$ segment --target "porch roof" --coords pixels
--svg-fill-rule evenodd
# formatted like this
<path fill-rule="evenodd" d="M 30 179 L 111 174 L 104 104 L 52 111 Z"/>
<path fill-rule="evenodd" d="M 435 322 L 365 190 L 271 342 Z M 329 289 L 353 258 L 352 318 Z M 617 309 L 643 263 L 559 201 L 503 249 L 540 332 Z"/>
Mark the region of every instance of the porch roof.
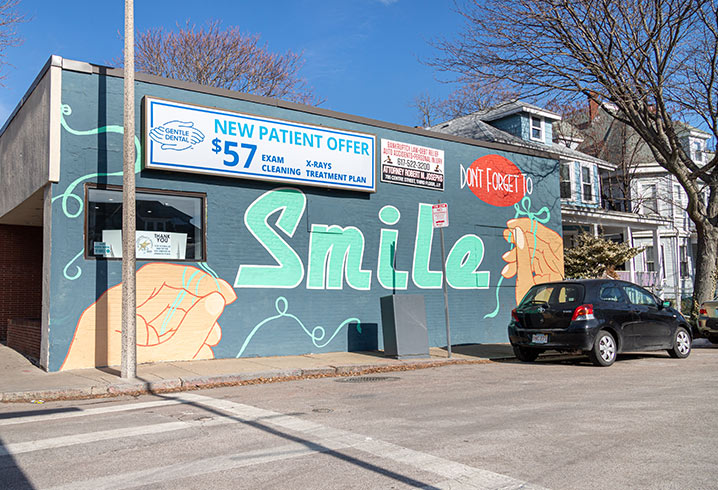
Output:
<path fill-rule="evenodd" d="M 561 207 L 563 225 L 592 225 L 626 227 L 630 227 L 636 230 L 655 230 L 661 227 L 670 225 L 670 219 L 656 216 L 646 216 L 635 213 L 608 210 L 600 208 L 591 208 L 562 204 Z"/>

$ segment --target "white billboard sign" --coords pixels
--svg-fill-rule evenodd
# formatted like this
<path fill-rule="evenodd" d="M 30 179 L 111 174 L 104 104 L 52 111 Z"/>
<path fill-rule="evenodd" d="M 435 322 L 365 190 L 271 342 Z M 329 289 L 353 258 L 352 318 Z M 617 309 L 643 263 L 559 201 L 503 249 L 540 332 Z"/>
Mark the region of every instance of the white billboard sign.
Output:
<path fill-rule="evenodd" d="M 381 182 L 387 182 L 444 191 L 444 151 L 432 148 L 391 140 L 381 139 Z"/>
<path fill-rule="evenodd" d="M 375 166 L 376 139 L 374 135 L 227 111 L 153 98 L 144 97 L 144 116 L 145 168 L 218 175 L 303 185 L 309 185 L 369 192 L 375 192 Z"/>

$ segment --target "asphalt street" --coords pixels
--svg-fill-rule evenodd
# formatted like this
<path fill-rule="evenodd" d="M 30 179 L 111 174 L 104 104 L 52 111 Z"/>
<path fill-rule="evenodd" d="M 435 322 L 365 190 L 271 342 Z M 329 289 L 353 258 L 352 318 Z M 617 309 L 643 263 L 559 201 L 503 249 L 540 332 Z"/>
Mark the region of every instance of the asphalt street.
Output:
<path fill-rule="evenodd" d="M 0 488 L 84 489 L 157 488 L 363 488 L 611 489 L 624 488 L 679 489 L 718 488 L 716 473 L 718 347 L 702 342 L 686 360 L 671 359 L 664 353 L 622 355 L 612 368 L 593 368 L 585 357 L 561 357 L 532 364 L 512 362 L 454 366 L 353 377 L 326 378 L 170 394 L 79 401 L 0 405 Z"/>

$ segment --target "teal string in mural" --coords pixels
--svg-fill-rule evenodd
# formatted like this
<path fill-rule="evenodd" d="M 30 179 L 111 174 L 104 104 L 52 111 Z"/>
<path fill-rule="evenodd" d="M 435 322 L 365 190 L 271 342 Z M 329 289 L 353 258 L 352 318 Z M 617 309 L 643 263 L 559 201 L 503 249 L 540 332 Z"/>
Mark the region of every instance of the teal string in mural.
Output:
<path fill-rule="evenodd" d="M 325 341 L 326 331 L 324 327 L 318 325 L 309 331 L 301 321 L 294 315 L 287 313 L 288 307 L 288 303 L 285 297 L 279 297 L 275 302 L 275 307 L 278 314 L 262 321 L 255 326 L 245 340 L 240 350 L 236 356 L 237 358 L 241 357 L 247 346 L 255 334 L 265 325 L 275 320 L 286 317 L 295 321 L 308 336 L 312 339 L 312 343 L 318 348 L 322 348 L 329 344 L 336 336 L 342 328 L 351 323 L 356 323 L 357 332 L 361 333 L 361 323 L 359 319 L 355 318 L 349 318 L 343 321 L 335 330 L 331 337 Z"/>
<path fill-rule="evenodd" d="M 74 192 L 77 186 L 86 180 L 97 177 L 114 176 L 121 176 L 124 171 L 120 171 L 109 173 L 91 173 L 78 178 L 68 185 L 63 193 L 52 198 L 52 203 L 61 198 L 62 210 L 66 217 L 73 219 L 79 217 L 82 213 L 84 209 L 84 200 L 82 196 Z M 87 136 L 96 135 L 104 133 L 112 133 L 123 134 L 124 130 L 123 126 L 112 125 L 86 130 L 75 130 L 68 125 L 65 116 L 69 116 L 73 113 L 71 107 L 64 103 L 61 107 L 61 124 L 64 129 L 72 135 L 81 136 Z M 74 275 L 68 275 L 68 268 L 84 251 L 84 247 L 72 260 L 68 262 L 63 270 L 64 277 L 69 280 L 76 280 L 82 275 L 82 269 L 78 266 L 74 266 L 78 269 Z M 139 173 L 141 166 L 140 140 L 135 135 L 135 149 L 136 153 L 135 166 L 135 173 Z M 77 208 L 75 211 L 70 211 L 68 202 L 74 201 Z"/>
<path fill-rule="evenodd" d="M 542 207 L 538 212 L 534 213 L 531 210 L 531 201 L 528 196 L 524 196 L 519 203 L 514 204 L 515 214 L 514 219 L 524 216 L 529 218 L 531 223 L 531 232 L 534 238 L 534 246 L 531 258 L 531 263 L 533 264 L 537 246 L 537 238 L 536 234 L 538 223 L 546 224 L 550 219 L 550 210 L 546 207 Z M 493 318 L 498 315 L 500 308 L 499 293 L 504 277 L 500 275 L 496 288 L 496 306 L 494 310 L 484 316 L 484 319 L 489 318 Z M 509 231 L 509 240 L 510 246 L 509 251 L 513 249 L 514 245 L 512 241 L 511 231 Z"/>
<path fill-rule="evenodd" d="M 77 270 L 74 275 L 69 275 L 68 270 L 75 260 L 76 260 L 84 253 L 84 247 L 77 255 L 67 263 L 63 269 L 63 274 L 66 279 L 70 280 L 74 280 L 80 277 L 82 271 L 79 266 L 75 266 Z"/>
<path fill-rule="evenodd" d="M 206 277 L 202 272 L 204 272 L 214 279 L 218 292 L 221 294 L 221 289 L 217 279 L 217 275 L 206 263 L 200 262 L 199 265 L 202 270 L 187 267 L 183 270 L 182 277 L 182 289 L 178 291 L 177 295 L 166 313 L 161 325 L 159 335 L 163 335 L 167 330 L 176 311 L 182 303 L 190 289 L 192 283 L 196 277 L 195 296 L 198 294 L 200 282 Z M 186 274 L 188 269 L 195 271 L 187 279 Z"/>

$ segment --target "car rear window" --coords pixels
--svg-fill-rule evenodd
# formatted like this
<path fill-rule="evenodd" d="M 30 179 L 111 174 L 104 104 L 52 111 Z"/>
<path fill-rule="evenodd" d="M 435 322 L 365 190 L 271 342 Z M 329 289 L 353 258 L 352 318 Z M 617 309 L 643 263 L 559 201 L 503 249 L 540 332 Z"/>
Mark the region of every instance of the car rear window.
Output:
<path fill-rule="evenodd" d="M 521 302 L 520 306 L 533 303 L 545 303 L 551 306 L 559 306 L 582 303 L 585 292 L 583 285 L 577 284 L 541 284 L 533 287 L 529 290 Z"/>

